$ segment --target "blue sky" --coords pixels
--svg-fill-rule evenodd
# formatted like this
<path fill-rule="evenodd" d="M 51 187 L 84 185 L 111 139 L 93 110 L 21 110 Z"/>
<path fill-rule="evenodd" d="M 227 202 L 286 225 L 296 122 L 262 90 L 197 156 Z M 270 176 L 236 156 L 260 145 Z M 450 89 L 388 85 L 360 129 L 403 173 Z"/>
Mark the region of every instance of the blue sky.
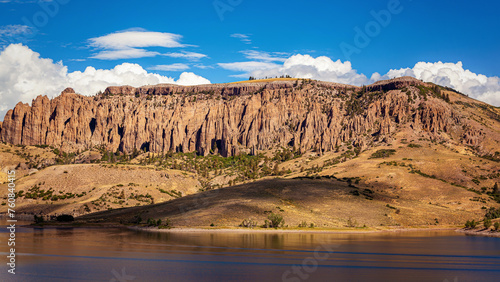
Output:
<path fill-rule="evenodd" d="M 0 50 L 4 50 L 11 44 L 20 43 L 43 58 L 58 62 L 67 67 L 67 72 L 83 71 L 90 66 L 96 69 L 112 69 L 124 63 L 139 64 L 146 72 L 176 79 L 184 72 L 191 72 L 214 83 L 237 81 L 252 75 L 290 74 L 354 84 L 370 83 L 376 79 L 408 74 L 446 84 L 472 93 L 480 100 L 483 92 L 493 92 L 481 99 L 491 103 L 500 103 L 500 87 L 497 79 L 500 74 L 500 22 L 497 15 L 500 8 L 498 1 L 425 1 L 421 0 L 345 1 L 264 1 L 260 0 L 158 1 L 46 0 L 40 1 L 0 0 Z M 368 44 L 356 45 L 357 28 L 368 34 L 372 28 Z M 358 50 L 348 57 L 341 47 L 349 46 Z M 476 79 L 475 88 L 466 88 L 464 79 Z M 388 15 L 391 20 L 378 21 L 373 14 Z M 457 74 L 456 78 L 446 78 L 446 68 Z M 420 62 L 434 64 L 422 66 L 418 72 L 415 65 Z M 466 70 L 476 75 L 484 75 L 487 80 L 470 76 Z M 478 90 L 482 84 L 493 84 L 492 88 Z M 151 44 L 137 44 L 143 37 Z M 283 63 L 289 58 L 291 66 L 283 68 Z M 433 65 L 439 62 L 449 63 L 453 65 Z M 316 60 L 323 55 L 331 60 Z M 21 95 L 25 101 L 33 95 Z M 424 76 L 428 68 L 432 75 Z M 43 5 L 52 8 L 45 11 Z M 299 54 L 307 57 L 292 57 Z M 390 73 L 391 69 L 400 71 Z"/>

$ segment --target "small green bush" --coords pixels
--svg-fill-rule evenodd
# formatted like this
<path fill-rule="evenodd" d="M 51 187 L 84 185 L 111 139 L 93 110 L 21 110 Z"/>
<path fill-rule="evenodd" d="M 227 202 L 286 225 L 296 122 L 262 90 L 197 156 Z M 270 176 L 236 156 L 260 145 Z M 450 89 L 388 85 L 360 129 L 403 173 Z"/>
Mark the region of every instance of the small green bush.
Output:
<path fill-rule="evenodd" d="M 476 220 L 469 221 L 469 219 L 466 223 L 466 228 L 475 228 L 477 226 L 478 222 L 474 221 Z"/>
<path fill-rule="evenodd" d="M 488 229 L 492 226 L 492 222 L 491 219 L 487 218 L 485 218 L 483 222 L 484 227 L 487 229 Z"/>
<path fill-rule="evenodd" d="M 282 215 L 271 213 L 272 214 L 268 215 L 268 220 L 265 221 L 265 223 L 264 227 L 269 228 L 274 228 L 283 227 L 285 222 Z"/>
<path fill-rule="evenodd" d="M 152 219 L 153 218 L 148 218 L 147 223 L 148 226 L 156 226 L 156 220 Z"/>
<path fill-rule="evenodd" d="M 385 158 L 395 154 L 396 152 L 396 150 L 392 149 L 381 149 L 377 151 L 371 155 L 370 159 L 377 158 Z"/>
<path fill-rule="evenodd" d="M 240 225 L 238 226 L 243 227 L 249 228 L 253 228 L 258 224 L 252 219 L 244 219 Z"/>
<path fill-rule="evenodd" d="M 500 208 L 496 209 L 492 207 L 493 208 L 491 208 L 486 212 L 485 217 L 485 218 L 492 219 L 500 218 Z"/>
<path fill-rule="evenodd" d="M 36 224 L 43 223 L 44 221 L 43 216 L 40 216 L 34 215 L 34 220 Z"/>
<path fill-rule="evenodd" d="M 299 228 L 303 228 L 307 227 L 307 222 L 306 221 L 302 221 L 298 226 Z"/>

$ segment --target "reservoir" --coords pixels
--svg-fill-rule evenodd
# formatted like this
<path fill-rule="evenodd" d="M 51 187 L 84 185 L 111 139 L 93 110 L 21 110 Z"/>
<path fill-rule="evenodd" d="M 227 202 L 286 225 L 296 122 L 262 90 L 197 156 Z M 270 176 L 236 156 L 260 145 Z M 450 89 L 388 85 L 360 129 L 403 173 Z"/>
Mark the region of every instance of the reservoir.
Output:
<path fill-rule="evenodd" d="M 247 232 L 149 232 L 115 228 L 50 228 L 40 229 L 16 227 L 16 275 L 9 274 L 6 264 L 8 252 L 7 240 L 10 233 L 3 220 L 0 234 L 2 263 L 0 273 L 0 281 L 295 281 L 449 281 L 500 281 L 500 238 L 469 236 L 452 231 L 416 231 L 373 233 L 273 233 Z"/>

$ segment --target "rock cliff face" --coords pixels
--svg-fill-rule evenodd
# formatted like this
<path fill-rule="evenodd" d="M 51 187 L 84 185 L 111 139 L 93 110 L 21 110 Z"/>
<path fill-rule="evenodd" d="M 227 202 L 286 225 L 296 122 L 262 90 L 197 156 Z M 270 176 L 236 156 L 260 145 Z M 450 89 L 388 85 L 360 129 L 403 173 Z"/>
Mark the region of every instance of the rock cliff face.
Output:
<path fill-rule="evenodd" d="M 421 93 L 430 86 L 412 78 L 400 78 L 374 84 L 363 88 L 333 83 L 305 80 L 194 86 L 160 85 L 135 88 L 130 86 L 110 87 L 101 95 L 89 97 L 76 94 L 69 87 L 58 97 L 51 100 L 44 96 L 37 97 L 30 106 L 19 102 L 13 110 L 9 110 L 0 126 L 0 140 L 11 144 L 61 146 L 74 149 L 83 149 L 104 144 L 108 150 L 130 153 L 134 150 L 196 152 L 203 155 L 214 153 L 230 156 L 241 153 L 254 153 L 283 146 L 294 146 L 302 151 L 313 150 L 330 151 L 347 142 L 361 150 L 378 142 L 390 140 L 391 136 L 401 130 L 409 130 L 433 140 L 451 140 L 480 148 L 486 132 L 464 116 L 457 106 L 432 92 Z"/>

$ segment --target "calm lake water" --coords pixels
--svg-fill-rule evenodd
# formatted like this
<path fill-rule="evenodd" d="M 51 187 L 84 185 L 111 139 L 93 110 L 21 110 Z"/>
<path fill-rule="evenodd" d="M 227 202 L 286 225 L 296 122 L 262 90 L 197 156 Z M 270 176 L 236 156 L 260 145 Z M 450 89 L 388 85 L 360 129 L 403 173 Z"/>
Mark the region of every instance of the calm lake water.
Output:
<path fill-rule="evenodd" d="M 16 275 L 7 274 L 7 233 L 4 220 L 0 233 L 2 258 L 0 281 L 449 281 L 500 281 L 500 238 L 477 237 L 467 236 L 450 231 L 409 232 L 376 234 L 315 234 L 209 233 L 152 233 L 118 229 L 45 229 L 17 228 L 16 233 Z"/>

